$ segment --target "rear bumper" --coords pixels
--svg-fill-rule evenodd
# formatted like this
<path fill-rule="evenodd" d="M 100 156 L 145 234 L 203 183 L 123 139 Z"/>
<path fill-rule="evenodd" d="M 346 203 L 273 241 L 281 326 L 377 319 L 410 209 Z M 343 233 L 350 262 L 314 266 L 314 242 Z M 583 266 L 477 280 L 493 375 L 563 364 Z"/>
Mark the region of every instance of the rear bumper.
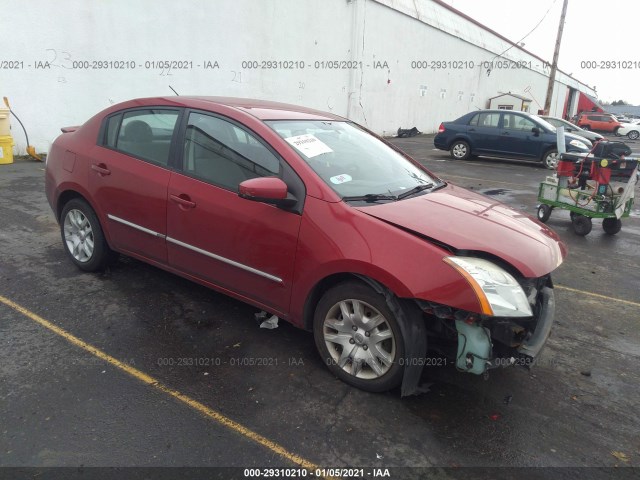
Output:
<path fill-rule="evenodd" d="M 448 150 L 446 138 L 441 134 L 437 134 L 434 138 L 434 146 L 439 149 L 444 150 Z"/>

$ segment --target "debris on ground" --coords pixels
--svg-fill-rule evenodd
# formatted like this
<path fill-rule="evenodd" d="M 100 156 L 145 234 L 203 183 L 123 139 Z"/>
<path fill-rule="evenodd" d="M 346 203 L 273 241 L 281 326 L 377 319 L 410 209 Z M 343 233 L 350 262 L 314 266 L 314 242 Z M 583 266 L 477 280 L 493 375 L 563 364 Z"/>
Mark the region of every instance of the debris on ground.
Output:
<path fill-rule="evenodd" d="M 512 403 L 513 395 L 508 395 L 504 397 L 503 402 L 506 405 L 510 405 L 511 401 Z"/>
<path fill-rule="evenodd" d="M 269 314 L 264 311 L 255 314 L 256 320 L 260 322 L 260 328 L 271 329 L 278 328 L 278 322 L 279 318 L 275 315 L 270 316 L 272 317 L 267 318 Z"/>
<path fill-rule="evenodd" d="M 630 461 L 629 460 L 628 456 L 625 453 L 617 451 L 612 451 L 611 454 L 616 458 L 621 461 L 626 462 Z"/>
<path fill-rule="evenodd" d="M 410 129 L 405 129 L 399 128 L 397 132 L 397 137 L 400 138 L 413 137 L 421 133 L 416 127 L 414 127 Z"/>

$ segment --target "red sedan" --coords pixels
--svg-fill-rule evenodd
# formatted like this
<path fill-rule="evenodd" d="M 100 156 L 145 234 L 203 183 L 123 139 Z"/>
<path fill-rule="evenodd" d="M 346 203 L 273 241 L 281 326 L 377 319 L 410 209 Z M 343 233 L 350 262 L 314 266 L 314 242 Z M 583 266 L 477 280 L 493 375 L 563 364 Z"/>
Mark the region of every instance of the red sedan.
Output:
<path fill-rule="evenodd" d="M 48 154 L 46 169 L 46 195 L 60 226 L 64 246 L 72 262 L 84 271 L 97 271 L 123 253 L 250 303 L 314 334 L 317 348 L 331 371 L 346 382 L 368 391 L 382 391 L 401 385 L 403 395 L 414 392 L 424 365 L 444 364 L 447 357 L 462 371 L 478 374 L 499 366 L 531 363 L 545 343 L 553 323 L 554 297 L 550 273 L 561 263 L 567 251 L 553 231 L 532 218 L 484 196 L 447 184 L 401 151 L 365 129 L 341 117 L 302 107 L 258 100 L 209 97 L 141 98 L 112 106 L 78 127 L 63 128 Z"/>

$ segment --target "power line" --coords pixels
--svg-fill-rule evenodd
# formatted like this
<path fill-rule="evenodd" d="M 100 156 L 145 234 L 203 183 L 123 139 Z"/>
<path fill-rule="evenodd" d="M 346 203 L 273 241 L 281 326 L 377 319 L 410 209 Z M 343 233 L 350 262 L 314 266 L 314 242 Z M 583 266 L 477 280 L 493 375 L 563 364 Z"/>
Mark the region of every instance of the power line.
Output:
<path fill-rule="evenodd" d="M 506 49 L 506 50 L 492 58 L 491 62 L 496 58 L 500 57 L 503 55 L 515 46 L 519 44 L 524 40 L 539 27 L 542 22 L 544 21 L 555 4 L 556 4 L 557 0 L 553 0 L 552 4 L 550 6 L 544 15 L 539 22 L 535 25 L 531 31 L 530 31 L 523 37 L 517 42 Z"/>

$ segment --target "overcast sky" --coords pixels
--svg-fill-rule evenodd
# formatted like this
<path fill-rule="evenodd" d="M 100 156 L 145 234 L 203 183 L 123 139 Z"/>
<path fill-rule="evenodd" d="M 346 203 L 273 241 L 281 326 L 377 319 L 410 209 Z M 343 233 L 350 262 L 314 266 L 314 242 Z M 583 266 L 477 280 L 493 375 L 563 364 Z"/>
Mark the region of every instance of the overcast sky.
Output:
<path fill-rule="evenodd" d="M 640 105 L 640 11 L 640 0 L 569 0 L 558 65 L 561 70 L 588 85 L 595 86 L 601 101 L 623 100 L 634 105 Z M 443 0 L 450 5 L 511 40 L 517 42 L 536 26 L 539 21 L 544 18 L 541 24 L 525 39 L 523 48 L 551 62 L 562 8 L 563 0 Z M 611 65 L 626 62 L 630 69 L 607 68 L 599 62 L 607 62 Z M 595 68 L 583 68 L 589 60 Z"/>

